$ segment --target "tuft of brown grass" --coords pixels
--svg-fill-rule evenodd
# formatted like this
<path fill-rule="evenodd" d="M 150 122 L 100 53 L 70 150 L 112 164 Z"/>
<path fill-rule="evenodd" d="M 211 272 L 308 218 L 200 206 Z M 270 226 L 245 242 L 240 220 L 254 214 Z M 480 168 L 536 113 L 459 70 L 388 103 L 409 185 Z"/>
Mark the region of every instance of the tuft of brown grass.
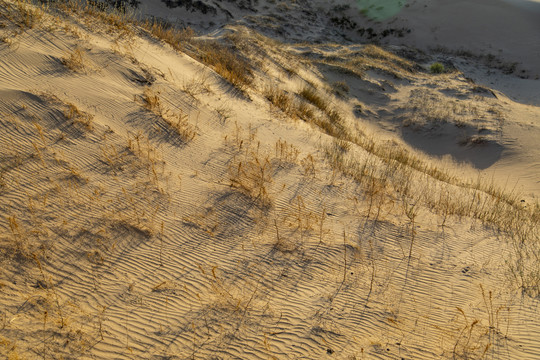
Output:
<path fill-rule="evenodd" d="M 362 50 L 362 55 L 368 58 L 375 59 L 382 61 L 386 65 L 393 66 L 409 72 L 415 72 L 415 67 L 412 62 L 392 53 L 376 45 L 369 44 L 364 46 Z"/>
<path fill-rule="evenodd" d="M 87 63 L 86 56 L 84 52 L 80 47 L 76 46 L 72 51 L 66 53 L 66 54 L 61 60 L 62 64 L 71 70 L 75 72 L 85 72 L 87 69 Z"/>
<path fill-rule="evenodd" d="M 181 112 L 170 112 L 165 116 L 163 118 L 176 133 L 181 137 L 183 141 L 188 142 L 194 139 L 197 134 L 196 128 L 188 122 L 188 115 L 180 111 Z"/>
<path fill-rule="evenodd" d="M 331 84 L 332 91 L 338 96 L 343 97 L 349 93 L 350 89 L 347 83 L 343 81 L 338 81 Z"/>
<path fill-rule="evenodd" d="M 7 184 L 3 170 L 4 169 L 0 169 L 0 194 L 6 189 L 8 185 Z"/>
<path fill-rule="evenodd" d="M 27 237 L 23 228 L 18 219 L 14 216 L 8 216 L 7 219 L 9 226 L 10 231 L 14 241 L 15 249 L 19 254 L 24 254 L 24 256 L 28 257 L 30 253 L 28 250 L 28 242 Z"/>
<path fill-rule="evenodd" d="M 345 51 L 336 56 L 329 57 L 316 61 L 324 65 L 332 67 L 338 71 L 354 77 L 363 78 L 366 72 L 370 70 L 388 74 L 399 79 L 404 78 L 408 78 L 419 70 L 421 67 L 414 63 L 376 45 L 369 44 L 364 46 L 362 50 L 353 52 Z"/>
<path fill-rule="evenodd" d="M 403 126 L 410 126 L 417 128 L 446 123 L 452 123 L 459 127 L 473 124 L 474 120 L 486 114 L 480 109 L 480 102 L 468 101 L 458 101 L 450 99 L 438 92 L 424 89 L 417 89 L 412 91 L 407 105 L 404 109 L 406 114 L 402 122 Z"/>
<path fill-rule="evenodd" d="M 116 8 L 112 6 L 108 6 L 98 1 L 88 1 L 85 5 L 70 1 L 66 1 L 67 7 L 65 10 L 66 12 L 79 11 L 87 15 L 92 19 L 99 19 L 101 24 L 102 25 L 106 25 L 108 33 L 116 33 L 119 37 L 123 37 L 133 35 L 134 33 L 133 25 L 137 25 L 137 21 L 131 12 Z"/>
<path fill-rule="evenodd" d="M 15 11 L 15 21 L 18 26 L 24 29 L 25 28 L 31 29 L 39 25 L 43 20 L 44 15 L 44 11 L 40 8 L 32 4 L 27 0 L 16 0 L 14 5 Z"/>
<path fill-rule="evenodd" d="M 193 55 L 198 59 L 211 67 L 226 80 L 237 89 L 243 92 L 253 83 L 253 71 L 250 64 L 242 57 L 233 51 L 231 47 L 224 45 L 216 41 L 195 42 L 197 50 Z"/>
<path fill-rule="evenodd" d="M 263 94 L 271 103 L 293 119 L 300 119 L 309 122 L 314 118 L 315 114 L 311 106 L 304 101 L 296 99 L 285 91 L 275 86 L 270 86 L 263 89 Z"/>
<path fill-rule="evenodd" d="M 229 163 L 229 178 L 232 187 L 237 189 L 263 207 L 268 208 L 272 207 L 272 199 L 270 195 L 269 188 L 273 181 L 274 165 L 271 157 L 269 153 L 265 153 L 261 150 L 259 141 L 255 142 L 256 138 L 256 131 L 250 127 L 247 135 L 244 131 L 244 129 L 236 124 L 234 135 L 225 137 L 225 142 L 230 145 L 236 154 Z"/>
<path fill-rule="evenodd" d="M 240 190 L 240 191 L 265 207 L 270 207 L 272 203 L 268 187 L 272 182 L 273 167 L 271 162 L 269 156 L 262 156 L 250 150 L 246 155 L 239 159 L 234 160 L 229 169 L 229 177 L 231 182 L 231 186 Z"/>
<path fill-rule="evenodd" d="M 362 72 L 373 70 L 389 74 L 396 78 L 406 78 L 417 71 L 417 66 L 410 61 L 396 55 L 378 46 L 369 44 L 370 45 L 365 45 L 361 52 L 355 55 L 346 62 L 346 68 L 358 69 Z"/>
<path fill-rule="evenodd" d="M 78 109 L 75 105 L 71 103 L 67 103 L 68 109 L 64 112 L 64 116 L 68 119 L 73 121 L 73 124 L 81 124 L 86 130 L 91 131 L 94 129 L 93 122 L 93 115 L 89 114 Z"/>
<path fill-rule="evenodd" d="M 314 87 L 308 86 L 309 87 L 304 87 L 299 93 L 300 96 L 315 106 L 319 109 L 324 112 L 327 112 L 329 106 L 328 101 L 326 101 L 323 97 L 319 95 Z"/>
<path fill-rule="evenodd" d="M 186 47 L 186 45 L 190 44 L 193 37 L 194 37 L 195 33 L 192 29 L 188 27 L 184 29 L 180 29 L 176 28 L 169 24 L 163 22 L 153 21 L 151 22 L 147 20 L 141 26 L 150 32 L 152 35 L 168 44 L 176 50 L 183 51 Z"/>
<path fill-rule="evenodd" d="M 154 113 L 159 116 L 162 116 L 163 110 L 162 103 L 160 97 L 160 92 L 156 91 L 149 87 L 145 87 L 142 98 L 143 100 L 143 104 L 144 108 Z"/>
<path fill-rule="evenodd" d="M 209 66 L 237 89 L 243 92 L 253 83 L 253 71 L 251 65 L 230 46 L 221 43 L 217 41 L 202 41 L 194 39 L 195 33 L 191 28 L 179 29 L 166 23 L 153 21 L 153 22 L 146 21 L 140 25 L 146 29 L 154 36 L 168 44 L 178 51 L 182 51 Z"/>
<path fill-rule="evenodd" d="M 282 162 L 289 163 L 296 163 L 298 159 L 300 152 L 298 148 L 291 144 L 281 139 L 279 139 L 275 144 L 275 157 Z"/>
<path fill-rule="evenodd" d="M 196 136 L 197 132 L 195 127 L 189 123 L 188 115 L 184 113 L 180 110 L 175 112 L 165 107 L 160 97 L 160 92 L 156 91 L 149 87 L 146 87 L 142 97 L 143 103 L 143 107 L 155 114 L 165 121 L 169 127 L 177 133 L 184 142 L 189 142 Z"/>
<path fill-rule="evenodd" d="M 233 111 L 230 107 L 225 104 L 221 104 L 214 109 L 216 113 L 218 116 L 219 121 L 223 124 L 229 119 L 233 116 L 234 112 Z"/>
<path fill-rule="evenodd" d="M 275 86 L 266 87 L 263 91 L 263 94 L 267 100 L 268 100 L 275 106 L 287 114 L 291 115 L 295 114 L 292 111 L 293 104 L 293 100 L 289 94 Z"/>
<path fill-rule="evenodd" d="M 316 169 L 315 160 L 312 154 L 308 154 L 307 156 L 300 160 L 300 166 L 301 164 L 303 170 L 303 174 L 308 177 L 315 177 L 316 173 Z"/>
<path fill-rule="evenodd" d="M 253 71 L 251 65 L 230 46 L 221 43 L 217 41 L 206 41 L 194 40 L 195 33 L 191 28 L 179 29 L 162 22 L 147 22 L 141 25 L 148 30 L 151 34 L 170 45 L 177 51 L 184 51 L 189 55 L 209 66 L 237 89 L 243 92 L 253 83 Z"/>
<path fill-rule="evenodd" d="M 182 86 L 182 90 L 187 94 L 191 96 L 192 98 L 197 99 L 197 95 L 206 94 L 212 93 L 212 89 L 209 81 L 209 77 L 207 73 L 202 72 L 188 81 L 183 82 Z"/>

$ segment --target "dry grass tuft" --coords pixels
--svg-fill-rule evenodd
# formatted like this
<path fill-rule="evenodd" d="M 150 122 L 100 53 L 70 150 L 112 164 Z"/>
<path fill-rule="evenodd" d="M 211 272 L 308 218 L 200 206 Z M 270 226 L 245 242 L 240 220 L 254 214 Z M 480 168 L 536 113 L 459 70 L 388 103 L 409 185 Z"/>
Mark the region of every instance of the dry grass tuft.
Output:
<path fill-rule="evenodd" d="M 209 77 L 206 72 L 202 72 L 188 81 L 184 81 L 182 85 L 182 90 L 196 100 L 198 95 L 212 93 L 212 89 L 209 81 Z"/>
<path fill-rule="evenodd" d="M 418 65 L 378 46 L 369 44 L 364 46 L 362 50 L 353 52 L 345 51 L 341 52 L 338 56 L 334 56 L 317 61 L 317 62 L 331 67 L 350 76 L 363 78 L 367 71 L 372 70 L 390 75 L 397 79 L 408 78 L 420 69 Z"/>
<path fill-rule="evenodd" d="M 243 92 L 253 83 L 253 72 L 250 64 L 246 60 L 236 53 L 235 53 L 231 47 L 221 44 L 216 41 L 195 42 L 197 50 L 194 54 L 197 59 L 210 66 L 219 74 L 237 89 Z"/>
<path fill-rule="evenodd" d="M 14 250 L 17 255 L 21 255 L 25 258 L 29 259 L 31 255 L 30 243 L 26 232 L 21 223 L 16 216 L 12 215 L 7 217 L 7 220 L 11 234 L 13 242 Z"/>
<path fill-rule="evenodd" d="M 403 70 L 409 72 L 415 72 L 416 67 L 412 62 L 396 55 L 378 46 L 369 44 L 364 47 L 361 54 L 367 58 L 379 60 L 385 65 L 397 71 Z"/>
<path fill-rule="evenodd" d="M 407 111 L 405 117 L 402 122 L 403 126 L 411 126 L 417 128 L 446 123 L 452 123 L 459 127 L 463 127 L 467 125 L 472 125 L 474 121 L 479 122 L 475 119 L 483 118 L 486 112 L 481 109 L 481 102 L 473 101 L 459 101 L 449 98 L 438 92 L 424 89 L 412 90 L 407 107 L 403 110 Z M 500 114 L 501 119 L 503 114 Z"/>
<path fill-rule="evenodd" d="M 64 112 L 64 116 L 68 119 L 73 121 L 73 124 L 81 124 L 86 130 L 90 131 L 94 130 L 93 121 L 94 116 L 78 109 L 75 105 L 71 103 L 67 103 L 68 109 Z"/>
<path fill-rule="evenodd" d="M 195 33 L 191 28 L 179 29 L 165 23 L 164 22 L 146 22 L 142 24 L 151 34 L 167 43 L 178 51 L 183 51 L 214 69 L 220 75 L 237 89 L 244 91 L 253 83 L 253 72 L 250 63 L 244 59 L 230 46 L 225 45 L 216 41 L 202 41 L 194 39 Z"/>
<path fill-rule="evenodd" d="M 344 97 L 349 93 L 350 89 L 347 83 L 343 81 L 338 81 L 331 84 L 332 91 L 333 91 L 335 95 L 342 97 Z"/>
<path fill-rule="evenodd" d="M 287 163 L 297 163 L 298 157 L 300 153 L 299 149 L 293 145 L 281 139 L 279 139 L 275 144 L 275 157 L 282 162 Z"/>
<path fill-rule="evenodd" d="M 93 20 L 98 19 L 101 26 L 106 25 L 108 33 L 116 33 L 119 38 L 132 36 L 134 34 L 134 30 L 133 26 L 138 23 L 133 14 L 125 9 L 119 9 L 112 6 L 108 6 L 98 1 L 88 1 L 85 5 L 69 0 L 64 3 L 67 6 L 65 10 L 67 12 L 74 11 L 79 12 L 79 11 L 87 15 Z"/>
<path fill-rule="evenodd" d="M 245 134 L 242 127 L 236 125 L 234 135 L 225 137 L 225 142 L 230 145 L 236 154 L 230 162 L 229 169 L 229 178 L 232 187 L 237 189 L 263 207 L 270 208 L 273 202 L 270 193 L 269 188 L 273 181 L 274 166 L 272 157 L 268 153 L 264 153 L 260 148 L 260 142 L 255 143 L 256 137 L 256 131 L 250 128 L 249 133 Z"/>
<path fill-rule="evenodd" d="M 315 117 L 315 113 L 312 106 L 300 99 L 296 99 L 285 91 L 274 86 L 270 86 L 263 89 L 263 94 L 271 103 L 293 119 L 300 119 L 310 123 Z"/>
<path fill-rule="evenodd" d="M 346 57 L 337 63 L 341 65 L 353 72 L 361 74 L 366 71 L 373 70 L 388 74 L 399 79 L 408 77 L 416 72 L 418 68 L 415 64 L 375 45 L 365 45 L 363 49 L 358 53 Z"/>
<path fill-rule="evenodd" d="M 188 119 L 189 119 L 188 115 L 180 111 L 181 112 L 170 112 L 165 116 L 163 118 L 176 133 L 181 137 L 183 141 L 188 142 L 194 139 L 197 134 L 197 131 L 195 127 L 189 123 Z"/>
<path fill-rule="evenodd" d="M 315 106 L 322 111 L 326 113 L 328 111 L 329 105 L 328 101 L 327 101 L 321 96 L 317 93 L 316 89 L 310 86 L 306 87 L 304 87 L 299 93 L 300 96 Z"/>
<path fill-rule="evenodd" d="M 72 51 L 67 53 L 61 60 L 64 65 L 71 70 L 75 72 L 86 72 L 88 64 L 87 63 L 86 56 L 84 52 L 81 48 L 77 46 Z"/>
<path fill-rule="evenodd" d="M 162 40 L 173 47 L 176 51 L 183 51 L 214 69 L 220 75 L 237 89 L 244 91 L 253 83 L 253 72 L 250 63 L 244 59 L 229 46 L 220 43 L 216 41 L 198 41 L 194 39 L 195 33 L 191 28 L 179 29 L 162 22 L 147 22 L 141 25 L 148 30 L 152 35 Z"/>
<path fill-rule="evenodd" d="M 14 17 L 12 20 L 21 28 L 25 29 L 30 29 L 35 27 L 42 23 L 44 15 L 44 10 L 32 4 L 30 1 L 24 0 L 16 0 L 16 1 L 12 8 Z"/>
<path fill-rule="evenodd" d="M 229 169 L 229 177 L 231 182 L 231 186 L 238 189 L 246 195 L 263 206 L 268 207 L 272 207 L 272 200 L 269 191 L 269 186 L 272 182 L 273 167 L 268 155 L 265 156 L 253 151 L 248 151 L 247 154 L 235 159 L 232 163 Z"/>
<path fill-rule="evenodd" d="M 220 104 L 214 109 L 216 113 L 221 124 L 223 124 L 227 122 L 234 114 L 234 112 L 231 107 L 226 104 Z"/>
<path fill-rule="evenodd" d="M 162 116 L 163 112 L 163 109 L 159 91 L 156 91 L 149 87 L 146 87 L 143 93 L 142 100 L 143 98 L 143 104 L 144 108 L 154 113 L 159 116 Z"/>
<path fill-rule="evenodd" d="M 160 92 L 156 91 L 149 87 L 146 87 L 144 91 L 142 98 L 143 101 L 142 106 L 164 120 L 170 128 L 174 130 L 184 142 L 189 142 L 196 136 L 197 132 L 195 127 L 189 123 L 188 115 L 184 113 L 180 110 L 175 112 L 166 107 L 160 97 Z"/>
<path fill-rule="evenodd" d="M 147 20 L 141 26 L 146 29 L 154 36 L 168 44 L 174 48 L 175 50 L 182 51 L 186 48 L 186 45 L 190 44 L 195 34 L 195 33 L 191 28 L 179 29 L 172 26 L 168 24 L 163 22 L 153 21 L 151 22 Z"/>
<path fill-rule="evenodd" d="M 282 90 L 274 86 L 266 87 L 263 91 L 263 95 L 275 106 L 281 110 L 285 113 L 290 115 L 294 115 L 294 112 L 292 111 L 293 105 L 293 100 L 289 94 Z"/>

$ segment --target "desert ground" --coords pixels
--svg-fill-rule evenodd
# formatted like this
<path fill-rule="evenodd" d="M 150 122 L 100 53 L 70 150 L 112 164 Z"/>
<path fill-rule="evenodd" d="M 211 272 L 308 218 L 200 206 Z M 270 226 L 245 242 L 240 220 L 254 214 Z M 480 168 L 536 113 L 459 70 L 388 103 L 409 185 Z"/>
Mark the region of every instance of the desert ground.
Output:
<path fill-rule="evenodd" d="M 0 357 L 10 359 L 535 359 L 540 357 L 540 40 L 538 0 L 401 1 L 397 10 L 373 7 L 373 1 L 191 1 L 166 4 L 154 0 L 141 3 L 136 9 L 60 0 L 48 3 L 0 0 Z"/>

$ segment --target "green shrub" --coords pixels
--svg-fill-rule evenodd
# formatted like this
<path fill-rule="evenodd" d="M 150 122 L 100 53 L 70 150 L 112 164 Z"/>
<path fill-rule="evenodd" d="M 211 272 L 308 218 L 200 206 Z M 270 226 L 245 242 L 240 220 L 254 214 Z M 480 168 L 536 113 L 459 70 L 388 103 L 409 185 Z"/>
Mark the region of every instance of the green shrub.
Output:
<path fill-rule="evenodd" d="M 430 67 L 430 69 L 431 73 L 440 74 L 445 72 L 445 68 L 444 65 L 439 62 L 434 62 Z"/>

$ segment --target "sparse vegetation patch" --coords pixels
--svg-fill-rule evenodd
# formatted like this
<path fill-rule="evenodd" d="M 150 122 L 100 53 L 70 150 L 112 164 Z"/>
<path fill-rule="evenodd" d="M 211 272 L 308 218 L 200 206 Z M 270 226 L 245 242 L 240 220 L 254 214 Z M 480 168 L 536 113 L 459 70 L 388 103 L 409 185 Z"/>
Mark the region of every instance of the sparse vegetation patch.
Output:
<path fill-rule="evenodd" d="M 189 123 L 188 115 L 183 112 L 179 109 L 175 111 L 164 105 L 159 92 L 149 87 L 146 87 L 142 96 L 142 106 L 165 121 L 167 125 L 177 133 L 184 142 L 189 142 L 196 136 L 197 132 L 195 127 Z"/>
<path fill-rule="evenodd" d="M 445 72 L 445 68 L 443 64 L 439 62 L 436 62 L 430 65 L 430 72 L 434 74 L 440 74 Z"/>
<path fill-rule="evenodd" d="M 24 5 L 43 12 L 43 18 L 24 22 L 14 0 L 0 0 L 0 37 L 17 30 L 17 46 L 0 46 L 0 68 L 5 79 L 0 87 L 0 358 L 102 358 L 111 354 L 119 358 L 225 358 L 242 354 L 250 358 L 421 358 L 427 356 L 457 359 L 529 355 L 537 341 L 514 320 L 538 316 L 537 301 L 540 295 L 540 205 L 482 179 L 469 180 L 451 172 L 384 131 L 371 136 L 367 118 L 415 137 L 419 131 L 455 130 L 464 151 L 489 150 L 506 113 L 496 91 L 474 85 L 461 74 L 432 75 L 414 61 L 397 56 L 393 47 L 355 44 L 282 44 L 235 23 L 214 40 L 152 20 L 142 24 L 120 3 L 110 6 L 59 1 L 46 6 Z M 332 20 L 336 26 L 355 31 L 358 25 L 344 17 Z M 281 2 L 276 8 L 294 12 L 299 2 Z M 98 71 L 88 71 L 97 59 L 104 66 Z M 55 29 L 47 23 L 50 15 L 59 21 Z M 58 87 L 64 101 L 49 93 Z M 240 2 L 221 2 L 224 10 Z M 271 23 L 273 17 L 252 20 Z"/>
<path fill-rule="evenodd" d="M 61 60 L 64 65 L 71 70 L 77 72 L 84 72 L 87 68 L 87 63 L 86 56 L 81 48 L 77 46 L 71 51 L 66 54 Z"/>
<path fill-rule="evenodd" d="M 226 45 L 221 44 L 215 41 L 202 41 L 196 43 L 197 51 L 194 55 L 204 63 L 210 66 L 219 74 L 236 88 L 244 92 L 251 84 L 253 80 L 253 74 L 250 64 L 238 54 L 232 51 L 231 48 Z"/>

